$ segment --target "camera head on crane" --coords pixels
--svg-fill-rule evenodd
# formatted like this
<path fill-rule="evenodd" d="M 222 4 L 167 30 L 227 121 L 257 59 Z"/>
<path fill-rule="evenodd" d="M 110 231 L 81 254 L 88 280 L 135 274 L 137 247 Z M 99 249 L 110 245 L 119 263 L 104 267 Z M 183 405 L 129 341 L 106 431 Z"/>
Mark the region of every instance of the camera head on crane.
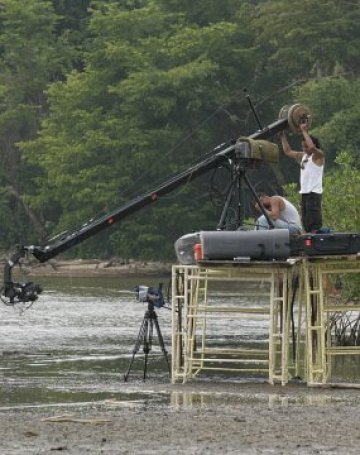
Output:
<path fill-rule="evenodd" d="M 12 270 L 15 265 L 20 265 L 21 259 L 25 257 L 27 250 L 25 247 L 18 245 L 17 250 L 6 263 L 4 269 L 4 285 L 0 291 L 0 298 L 3 303 L 10 306 L 20 303 L 32 303 L 38 299 L 38 296 L 43 292 L 41 286 L 30 281 L 26 282 L 14 282 L 12 278 Z"/>

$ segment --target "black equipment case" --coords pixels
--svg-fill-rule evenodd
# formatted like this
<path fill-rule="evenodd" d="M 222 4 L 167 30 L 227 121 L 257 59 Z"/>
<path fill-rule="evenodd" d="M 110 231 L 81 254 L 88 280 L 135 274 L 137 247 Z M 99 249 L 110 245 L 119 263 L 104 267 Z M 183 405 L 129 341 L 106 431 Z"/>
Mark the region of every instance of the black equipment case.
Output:
<path fill-rule="evenodd" d="M 360 233 L 330 233 L 328 234 L 309 234 L 301 235 L 295 238 L 292 238 L 290 242 L 291 248 L 291 255 L 321 256 L 334 255 L 343 255 L 360 253 Z"/>
<path fill-rule="evenodd" d="M 275 229 L 271 230 L 235 231 L 201 231 L 200 236 L 202 251 L 202 259 L 205 260 L 258 260 L 262 261 L 275 260 L 283 260 L 288 258 L 290 254 L 290 246 L 289 231 L 286 229 Z"/>
<path fill-rule="evenodd" d="M 267 260 L 283 260 L 288 258 L 290 254 L 290 244 L 289 231 L 286 229 L 272 229 L 274 230 L 248 231 L 203 231 L 187 234 L 179 238 L 175 243 L 175 249 L 178 260 L 181 264 L 191 265 L 200 260 L 229 260 L 234 261 Z M 195 257 L 195 249 L 197 249 L 197 254 Z"/>

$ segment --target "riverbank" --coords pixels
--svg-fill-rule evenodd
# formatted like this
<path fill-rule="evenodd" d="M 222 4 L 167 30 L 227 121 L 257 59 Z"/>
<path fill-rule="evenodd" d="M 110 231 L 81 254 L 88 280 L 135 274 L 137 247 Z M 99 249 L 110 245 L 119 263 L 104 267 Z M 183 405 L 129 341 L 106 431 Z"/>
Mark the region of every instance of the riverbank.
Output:
<path fill-rule="evenodd" d="M 171 271 L 172 263 L 149 261 L 123 260 L 116 258 L 106 260 L 92 259 L 57 260 L 51 259 L 45 263 L 41 263 L 33 261 L 22 265 L 22 271 L 29 276 L 42 276 L 46 277 L 53 276 L 70 276 L 79 277 L 100 276 L 104 275 L 113 276 L 151 275 L 162 276 L 170 275 Z"/>

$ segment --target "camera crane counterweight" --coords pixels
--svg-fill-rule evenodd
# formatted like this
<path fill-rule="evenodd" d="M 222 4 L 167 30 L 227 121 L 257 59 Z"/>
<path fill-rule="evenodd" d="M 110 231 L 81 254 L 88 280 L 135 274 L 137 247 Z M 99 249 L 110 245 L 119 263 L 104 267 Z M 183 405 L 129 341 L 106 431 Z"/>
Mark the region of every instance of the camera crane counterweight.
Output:
<path fill-rule="evenodd" d="M 6 305 L 13 305 L 19 302 L 34 302 L 42 291 L 41 287 L 31 282 L 21 283 L 14 282 L 12 278 L 12 271 L 13 267 L 20 264 L 20 260 L 28 253 L 32 254 L 39 262 L 43 263 L 63 252 L 68 250 L 105 229 L 115 224 L 143 208 L 152 204 L 164 196 L 182 185 L 191 181 L 213 169 L 225 160 L 234 160 L 238 157 L 244 160 L 261 161 L 266 148 L 266 140 L 289 127 L 296 131 L 304 116 L 309 116 L 309 110 L 304 106 L 298 104 L 291 106 L 284 106 L 280 112 L 279 119 L 249 136 L 244 144 L 241 137 L 239 140 L 233 139 L 214 148 L 207 157 L 185 170 L 170 178 L 152 190 L 137 197 L 105 215 L 97 219 L 88 221 L 80 228 L 63 234 L 51 240 L 46 245 L 19 245 L 16 251 L 5 264 L 4 271 L 4 285 L 0 292 L 0 298 Z M 252 150 L 254 143 L 256 150 Z"/>

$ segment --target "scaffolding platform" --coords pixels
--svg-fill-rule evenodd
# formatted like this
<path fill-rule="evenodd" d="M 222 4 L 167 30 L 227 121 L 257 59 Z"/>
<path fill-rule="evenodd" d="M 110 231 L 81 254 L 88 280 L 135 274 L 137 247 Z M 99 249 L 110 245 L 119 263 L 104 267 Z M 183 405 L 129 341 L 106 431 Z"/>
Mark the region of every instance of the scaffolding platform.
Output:
<path fill-rule="evenodd" d="M 230 261 L 203 262 L 195 266 L 173 266 L 172 309 L 173 313 L 172 366 L 172 378 L 174 382 L 181 380 L 185 382 L 203 372 L 226 372 L 233 374 L 265 375 L 271 383 L 279 382 L 283 384 L 288 382 L 289 331 L 290 323 L 289 305 L 291 304 L 293 287 L 292 282 L 301 269 L 301 261 L 239 263 Z M 251 321 L 250 331 L 257 329 L 253 321 L 260 320 L 262 325 L 266 324 L 268 328 L 268 337 L 258 346 L 248 347 L 236 342 L 236 326 Z M 222 339 L 223 343 L 216 343 L 217 337 Z M 216 299 L 211 295 L 216 291 Z"/>
<path fill-rule="evenodd" d="M 360 311 L 360 304 L 346 302 L 332 297 L 334 286 L 328 287 L 330 275 L 360 274 L 360 255 L 309 258 L 305 257 L 290 258 L 285 261 L 254 261 L 248 262 L 226 261 L 202 261 L 195 265 L 173 265 L 172 273 L 172 382 L 185 382 L 204 373 L 208 375 L 243 375 L 266 378 L 271 384 L 287 384 L 290 378 L 301 376 L 308 385 L 327 382 L 331 372 L 332 359 L 336 356 L 360 355 L 360 339 L 351 346 L 337 345 L 334 326 L 334 315 Z M 265 329 L 267 336 L 259 340 L 256 336 L 258 325 Z"/>
<path fill-rule="evenodd" d="M 303 287 L 304 299 L 299 303 L 306 306 L 306 321 L 305 325 L 306 335 L 305 351 L 306 381 L 308 385 L 325 384 L 331 379 L 333 362 L 335 357 L 360 356 L 360 338 L 359 334 L 360 314 L 360 297 L 352 295 L 351 286 L 360 282 L 360 253 L 356 255 L 330 256 L 315 257 L 304 259 L 302 266 Z M 358 370 L 360 375 L 360 364 L 357 359 Z M 346 284 L 348 289 L 344 288 Z"/>

